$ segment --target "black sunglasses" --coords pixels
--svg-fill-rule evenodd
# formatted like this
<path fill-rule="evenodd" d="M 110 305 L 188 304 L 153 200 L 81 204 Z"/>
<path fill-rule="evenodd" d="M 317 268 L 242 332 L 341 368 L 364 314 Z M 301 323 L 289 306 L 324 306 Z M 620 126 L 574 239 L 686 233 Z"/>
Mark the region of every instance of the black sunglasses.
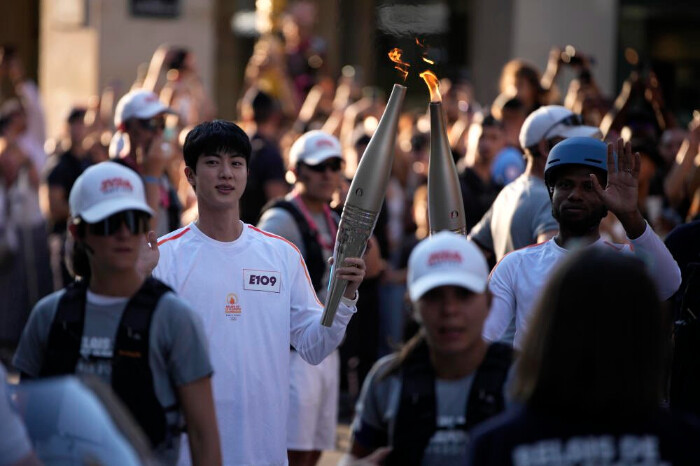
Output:
<path fill-rule="evenodd" d="M 151 131 L 164 130 L 165 128 L 165 119 L 161 117 L 154 117 L 149 119 L 137 119 L 140 126 L 144 129 Z"/>
<path fill-rule="evenodd" d="M 552 125 L 544 133 L 542 139 L 548 139 L 547 137 L 550 131 L 554 128 L 559 125 L 570 126 L 570 127 L 575 126 L 581 126 L 584 124 L 582 115 L 577 114 L 573 114 L 566 117 Z"/>
<path fill-rule="evenodd" d="M 113 235 L 120 230 L 122 224 L 126 225 L 129 232 L 133 235 L 144 233 L 148 231 L 150 215 L 145 212 L 136 210 L 125 210 L 112 215 L 96 223 L 86 223 L 88 229 L 90 233 L 96 236 L 108 236 Z"/>
<path fill-rule="evenodd" d="M 323 173 L 329 168 L 332 172 L 337 172 L 341 170 L 342 166 L 342 159 L 334 158 L 321 163 L 315 165 L 311 165 L 303 164 L 307 167 L 314 172 Z"/>

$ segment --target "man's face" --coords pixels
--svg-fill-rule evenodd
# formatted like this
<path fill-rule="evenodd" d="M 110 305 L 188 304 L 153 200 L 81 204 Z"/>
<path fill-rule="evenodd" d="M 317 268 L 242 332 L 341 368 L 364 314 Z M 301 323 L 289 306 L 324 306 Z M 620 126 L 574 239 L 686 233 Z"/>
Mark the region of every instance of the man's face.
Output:
<path fill-rule="evenodd" d="M 301 189 L 301 194 L 312 200 L 327 203 L 331 201 L 334 193 L 340 186 L 341 174 L 343 163 L 342 159 L 338 157 L 333 157 L 322 162 L 314 166 L 307 165 L 303 163 L 299 163 L 296 169 L 297 179 Z"/>
<path fill-rule="evenodd" d="M 475 293 L 459 286 L 440 286 L 429 291 L 416 301 L 416 308 L 420 315 L 428 344 L 431 349 L 435 354 L 448 356 L 466 352 L 475 346 L 480 341 L 484 323 L 489 311 L 489 302 L 487 293 Z"/>
<path fill-rule="evenodd" d="M 487 161 L 492 162 L 496 156 L 506 145 L 505 133 L 503 129 L 495 126 L 487 126 L 481 128 L 481 134 L 478 140 L 478 153 L 480 158 Z"/>
<path fill-rule="evenodd" d="M 196 173 L 188 167 L 184 170 L 188 180 L 195 190 L 200 211 L 204 209 L 219 210 L 237 209 L 239 201 L 245 189 L 248 175 L 247 164 L 244 157 L 236 153 L 224 153 L 203 154 L 198 158 L 196 166 Z"/>
<path fill-rule="evenodd" d="M 600 222 L 607 213 L 607 209 L 596 193 L 590 175 L 596 170 L 580 165 L 572 165 L 560 168 L 556 175 L 552 200 L 552 215 L 558 222 L 562 230 L 566 230 L 576 236 L 583 236 L 599 226 Z M 600 185 L 604 185 L 603 179 L 597 174 Z"/>
<path fill-rule="evenodd" d="M 156 136 L 161 135 L 165 127 L 165 119 L 163 113 L 150 118 L 143 119 L 133 118 L 129 119 L 126 126 L 126 130 L 129 136 L 129 140 L 133 150 L 140 148 L 146 152 L 149 150 L 152 142 Z"/>

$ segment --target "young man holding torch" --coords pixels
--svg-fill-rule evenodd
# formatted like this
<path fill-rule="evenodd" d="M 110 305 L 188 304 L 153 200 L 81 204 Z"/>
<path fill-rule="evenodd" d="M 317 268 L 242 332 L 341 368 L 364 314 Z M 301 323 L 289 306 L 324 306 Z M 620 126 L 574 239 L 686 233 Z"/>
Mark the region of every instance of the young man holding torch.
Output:
<path fill-rule="evenodd" d="M 213 387 L 224 465 L 253 464 L 287 464 L 286 420 L 289 402 L 289 349 L 292 345 L 306 362 L 318 364 L 337 347 L 355 310 L 356 291 L 364 276 L 365 264 L 361 258 L 347 258 L 333 272 L 348 283 L 331 326 L 321 326 L 322 305 L 317 298 L 303 258 L 298 249 L 289 241 L 240 221 L 239 200 L 246 187 L 247 163 L 252 149 L 247 135 L 233 123 L 219 120 L 200 124 L 188 134 L 183 149 L 186 166 L 185 173 L 197 196 L 200 219 L 159 239 L 160 260 L 155 246 L 144 255 L 144 271 L 156 264 L 153 274 L 174 288 L 203 317 L 205 334 L 209 337 L 211 359 L 214 367 Z"/>

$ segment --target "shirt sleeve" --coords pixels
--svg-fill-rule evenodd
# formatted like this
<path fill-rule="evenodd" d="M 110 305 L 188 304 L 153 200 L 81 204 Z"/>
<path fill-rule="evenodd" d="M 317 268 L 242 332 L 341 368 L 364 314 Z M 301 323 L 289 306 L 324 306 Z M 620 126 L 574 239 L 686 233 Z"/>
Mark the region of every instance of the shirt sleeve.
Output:
<path fill-rule="evenodd" d="M 550 200 L 547 197 L 545 201 L 540 205 L 532 219 L 531 231 L 534 233 L 534 239 L 536 240 L 538 236 L 548 231 L 557 230 L 559 229 L 559 225 L 552 215 L 552 209 Z"/>
<path fill-rule="evenodd" d="M 503 336 L 515 315 L 516 305 L 516 299 L 513 291 L 512 276 L 511 272 L 512 266 L 513 256 L 508 255 L 495 267 L 490 277 L 488 286 L 492 296 L 492 301 L 489 314 L 484 325 L 483 336 L 485 340 L 492 342 L 499 341 Z"/>
<path fill-rule="evenodd" d="M 662 300 L 669 299 L 679 289 L 681 282 L 681 273 L 677 263 L 666 246 L 647 223 L 644 233 L 636 239 L 629 239 L 634 254 L 645 262 L 652 278 L 656 285 L 659 296 Z"/>
<path fill-rule="evenodd" d="M 300 251 L 302 255 L 306 254 L 301 234 L 294 218 L 289 212 L 281 208 L 271 208 L 264 212 L 257 225 L 257 228 L 280 236 L 292 242 Z"/>
<path fill-rule="evenodd" d="M 321 324 L 323 305 L 318 299 L 314 290 L 304 261 L 301 255 L 295 250 L 290 250 L 287 260 L 291 278 L 290 335 L 291 343 L 304 360 L 311 364 L 317 365 L 340 344 L 345 333 L 346 327 L 356 310 L 354 303 L 350 306 L 347 300 L 341 300 L 331 327 L 326 327 Z"/>
<path fill-rule="evenodd" d="M 44 364 L 44 356 L 46 352 L 48 337 L 55 314 L 58 301 L 60 295 L 55 293 L 46 297 L 37 303 L 32 311 L 23 331 L 13 361 L 14 366 L 24 373 L 32 377 L 38 377 Z"/>
<path fill-rule="evenodd" d="M 163 330 L 159 336 L 161 340 L 158 345 L 166 356 L 166 366 L 169 374 L 175 386 L 182 386 L 212 374 L 213 370 L 207 347 L 207 341 L 204 335 L 201 319 L 185 302 L 171 292 L 163 296 L 163 306 L 167 306 L 167 312 L 163 313 L 160 320 Z"/>
<path fill-rule="evenodd" d="M 7 390 L 6 381 L 6 373 L 4 367 L 0 363 L 0 465 L 10 465 L 15 463 L 29 455 L 31 451 L 31 445 L 25 428 L 19 416 L 13 406 Z"/>
<path fill-rule="evenodd" d="M 380 360 L 373 367 L 365 380 L 356 405 L 356 414 L 352 426 L 353 441 L 369 450 L 374 450 L 389 444 L 388 433 L 388 426 L 382 413 L 387 410 L 388 393 L 381 394 L 380 385 L 389 385 L 390 377 L 384 378 L 380 383 L 379 376 L 386 367 L 384 360 Z"/>
<path fill-rule="evenodd" d="M 480 246 L 485 249 L 492 251 L 494 250 L 493 244 L 493 240 L 491 232 L 491 221 L 493 213 L 493 204 L 477 224 L 472 229 L 470 232 L 469 237 Z"/>

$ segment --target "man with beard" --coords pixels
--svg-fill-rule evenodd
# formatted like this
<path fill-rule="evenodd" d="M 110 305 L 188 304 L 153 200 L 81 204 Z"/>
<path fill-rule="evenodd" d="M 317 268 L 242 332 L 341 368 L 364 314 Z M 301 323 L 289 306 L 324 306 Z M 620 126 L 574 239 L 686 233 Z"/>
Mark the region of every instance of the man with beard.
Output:
<path fill-rule="evenodd" d="M 665 300 L 672 296 L 681 283 L 679 268 L 667 248 L 642 217 L 637 206 L 640 153 L 632 154 L 630 144 L 617 140 L 617 158 L 613 151 L 613 144 L 605 144 L 593 138 L 573 137 L 559 143 L 549 153 L 545 170 L 545 179 L 552 205 L 552 214 L 559 224 L 559 233 L 548 241 L 515 251 L 505 256 L 492 272 L 488 288 L 493 294 L 490 314 L 484 327 L 484 338 L 489 341 L 499 341 L 504 335 L 512 318 L 516 321 L 514 348 L 519 348 L 526 331 L 531 311 L 553 267 L 565 257 L 569 250 L 581 247 L 603 247 L 626 253 L 633 253 L 644 260 L 652 274 L 660 299 Z M 600 237 L 599 225 L 609 210 L 621 221 L 630 244 L 611 244 Z"/>

